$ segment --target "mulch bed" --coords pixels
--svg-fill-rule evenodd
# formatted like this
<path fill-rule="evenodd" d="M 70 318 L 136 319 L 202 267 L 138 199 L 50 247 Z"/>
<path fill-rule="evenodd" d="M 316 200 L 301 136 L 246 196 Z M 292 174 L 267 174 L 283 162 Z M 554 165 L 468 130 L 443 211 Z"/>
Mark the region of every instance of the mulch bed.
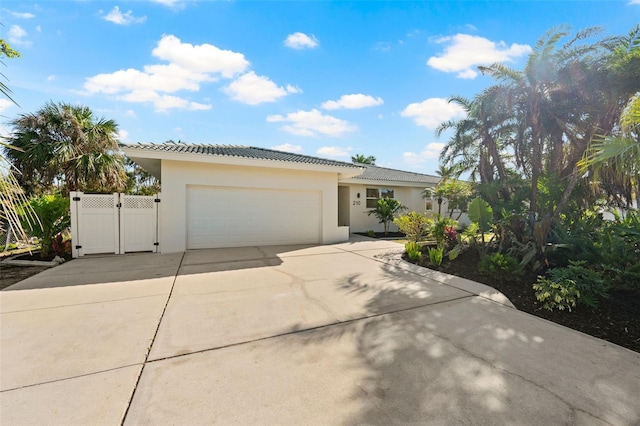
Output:
<path fill-rule="evenodd" d="M 520 310 L 619 345 L 640 353 L 640 294 L 628 290 L 618 289 L 612 290 L 608 299 L 601 300 L 596 311 L 583 306 L 579 306 L 571 312 L 565 311 L 549 311 L 541 307 L 535 296 L 532 286 L 540 272 L 519 277 L 513 277 L 506 279 L 497 279 L 481 274 L 477 271 L 479 256 L 476 250 L 469 249 L 463 252 L 453 261 L 445 261 L 438 270 L 447 273 L 465 278 L 491 286 L 501 292 Z M 428 267 L 428 255 L 421 266 Z"/>
<path fill-rule="evenodd" d="M 355 233 L 355 234 L 374 238 L 381 239 L 403 239 L 407 236 L 404 233 L 400 232 L 391 232 L 391 231 L 386 234 L 383 232 L 375 232 L 373 236 L 367 233 L 359 232 Z"/>
<path fill-rule="evenodd" d="M 4 264 L 2 261 L 11 256 L 10 251 L 0 256 L 0 290 L 4 289 L 18 282 L 44 271 L 51 267 L 35 265 L 33 266 Z M 49 258 L 42 259 L 38 251 L 32 251 L 31 253 L 27 252 L 20 255 L 14 258 L 16 260 L 39 261 L 49 261 L 53 259 L 54 255 L 47 257 Z M 71 260 L 71 255 L 64 256 L 65 260 Z"/>

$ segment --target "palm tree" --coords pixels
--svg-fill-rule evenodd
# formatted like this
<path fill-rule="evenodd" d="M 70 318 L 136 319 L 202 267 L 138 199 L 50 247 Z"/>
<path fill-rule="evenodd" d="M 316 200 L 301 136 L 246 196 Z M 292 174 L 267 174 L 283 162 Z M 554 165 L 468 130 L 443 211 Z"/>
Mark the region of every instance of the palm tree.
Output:
<path fill-rule="evenodd" d="M 631 192 L 635 192 L 637 200 L 640 187 L 640 93 L 635 93 L 628 102 L 620 117 L 619 135 L 601 136 L 592 143 L 579 164 L 582 172 L 587 172 L 590 168 L 595 178 L 602 177 L 608 174 L 609 180 L 617 181 L 619 186 L 626 186 L 630 189 L 626 197 L 627 205 L 631 204 L 632 199 Z"/>
<path fill-rule="evenodd" d="M 473 178 L 478 174 L 482 183 L 491 183 L 495 178 L 506 179 L 506 173 L 504 145 L 503 140 L 510 129 L 509 112 L 503 107 L 504 102 L 500 97 L 504 92 L 497 86 L 493 86 L 471 100 L 459 96 L 449 97 L 449 103 L 456 103 L 464 109 L 466 114 L 465 118 L 458 120 L 452 120 L 441 123 L 435 131 L 438 138 L 446 130 L 453 129 L 454 133 L 440 155 L 441 163 L 471 172 Z"/>
<path fill-rule="evenodd" d="M 0 141 L 0 146 L 2 153 L 0 156 L 0 232 L 9 232 L 4 229 L 5 223 L 21 239 L 26 240 L 27 236 L 22 225 L 19 214 L 20 206 L 25 205 L 27 200 L 23 190 L 12 172 L 12 168 L 3 152 L 16 149 L 4 141 Z M 20 57 L 20 53 L 12 49 L 4 40 L 0 39 L 0 58 L 16 58 Z M 34 226 L 38 224 L 38 219 L 31 208 L 27 206 L 24 210 L 24 217 L 26 221 Z M 7 85 L 0 81 L 0 94 L 8 99 L 15 104 L 18 105 L 10 96 L 11 91 Z"/>
<path fill-rule="evenodd" d="M 9 142 L 20 150 L 5 152 L 11 163 L 22 173 L 16 177 L 28 192 L 32 193 L 44 189 L 52 188 L 57 181 L 63 183 L 66 192 L 78 190 L 99 190 L 111 192 L 124 189 L 126 182 L 123 157 L 120 153 L 116 136 L 118 128 L 115 121 L 102 118 L 96 118 L 88 107 L 49 102 L 35 113 L 22 115 L 11 122 L 15 130 Z"/>
<path fill-rule="evenodd" d="M 376 157 L 371 155 L 372 156 L 366 156 L 362 154 L 357 154 L 351 157 L 353 163 L 375 165 L 376 159 Z"/>
<path fill-rule="evenodd" d="M 605 39 L 592 43 L 584 43 L 600 31 L 596 28 L 588 28 L 579 32 L 564 45 L 558 46 L 559 42 L 570 34 L 566 28 L 551 30 L 538 40 L 522 71 L 517 71 L 500 64 L 479 68 L 484 74 L 488 74 L 502 83 L 503 95 L 518 125 L 513 142 L 513 149 L 516 163 L 527 172 L 531 179 L 530 219 L 533 223 L 538 206 L 538 181 L 544 172 L 569 175 L 573 174 L 566 188 L 570 194 L 577 179 L 575 166 L 586 146 L 599 119 L 593 110 L 596 92 L 587 80 L 608 52 L 607 47 L 615 40 Z"/>

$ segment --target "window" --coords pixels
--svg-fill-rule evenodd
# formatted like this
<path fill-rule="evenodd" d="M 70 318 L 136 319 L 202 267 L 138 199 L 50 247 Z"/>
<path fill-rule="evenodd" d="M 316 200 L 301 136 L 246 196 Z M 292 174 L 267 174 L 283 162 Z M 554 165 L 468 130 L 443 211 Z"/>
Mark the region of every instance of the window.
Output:
<path fill-rule="evenodd" d="M 366 188 L 366 208 L 377 208 L 377 203 L 380 198 L 394 198 L 394 190 L 386 188 Z"/>
<path fill-rule="evenodd" d="M 425 211 L 433 211 L 434 209 L 434 196 L 433 189 L 431 188 L 424 188 L 426 189 L 422 192 L 424 199 L 425 197 Z"/>

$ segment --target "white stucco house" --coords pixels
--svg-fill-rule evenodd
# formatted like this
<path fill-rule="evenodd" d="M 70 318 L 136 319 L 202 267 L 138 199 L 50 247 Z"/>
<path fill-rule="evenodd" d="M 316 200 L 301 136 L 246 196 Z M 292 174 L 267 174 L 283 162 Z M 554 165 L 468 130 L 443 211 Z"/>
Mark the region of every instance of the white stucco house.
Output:
<path fill-rule="evenodd" d="M 160 251 L 165 253 L 204 248 L 291 244 L 329 244 L 348 240 L 350 232 L 382 231 L 382 226 L 374 217 L 367 214 L 381 196 L 397 199 L 413 211 L 437 210 L 434 200 L 423 198 L 424 189 L 438 184 L 438 177 L 368 165 L 350 163 L 255 147 L 216 145 L 195 145 L 180 143 L 150 144 L 121 145 L 123 152 L 147 171 L 161 179 L 162 189 L 158 227 Z"/>

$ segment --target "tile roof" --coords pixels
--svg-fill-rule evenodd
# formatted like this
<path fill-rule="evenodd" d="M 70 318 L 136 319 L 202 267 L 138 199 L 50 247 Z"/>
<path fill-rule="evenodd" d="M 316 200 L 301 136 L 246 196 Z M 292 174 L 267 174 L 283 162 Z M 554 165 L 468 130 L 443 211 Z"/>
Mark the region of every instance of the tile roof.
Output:
<path fill-rule="evenodd" d="M 406 182 L 430 184 L 437 184 L 441 179 L 437 176 L 417 173 L 381 167 L 373 165 L 363 164 L 358 163 L 357 165 L 361 167 L 366 167 L 365 171 L 361 174 L 350 179 L 359 180 L 388 181 Z"/>
<path fill-rule="evenodd" d="M 193 154 L 254 159 L 268 160 L 329 166 L 358 168 L 363 166 L 350 163 L 292 153 L 257 147 L 233 145 L 219 145 L 197 144 L 173 143 L 169 142 L 160 144 L 147 143 L 129 144 L 121 144 L 121 147 L 137 149 L 148 151 Z"/>

